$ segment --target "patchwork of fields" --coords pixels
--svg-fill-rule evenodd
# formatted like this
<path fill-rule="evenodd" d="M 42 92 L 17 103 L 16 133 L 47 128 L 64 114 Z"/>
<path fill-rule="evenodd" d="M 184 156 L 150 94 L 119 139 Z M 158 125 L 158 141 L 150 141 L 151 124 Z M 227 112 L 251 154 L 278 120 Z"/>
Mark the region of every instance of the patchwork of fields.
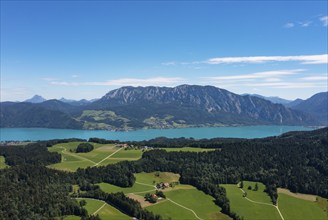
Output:
<path fill-rule="evenodd" d="M 230 219 L 229 217 L 221 213 L 219 208 L 214 202 L 212 197 L 190 185 L 178 184 L 163 190 L 167 198 L 159 200 L 155 204 L 145 201 L 144 197 L 146 193 L 155 193 L 156 189 L 155 184 L 162 182 L 166 182 L 170 183 L 179 181 L 180 176 L 177 174 L 162 172 L 155 172 L 153 173 L 141 173 L 135 174 L 136 182 L 132 187 L 126 188 L 119 187 L 111 184 L 103 183 L 98 184 L 102 190 L 108 193 L 119 192 L 123 192 L 128 196 L 140 202 L 143 208 L 160 215 L 165 219 L 193 219 L 197 220 L 214 219 Z M 279 190 L 278 207 L 273 205 L 269 196 L 264 192 L 265 186 L 261 183 L 257 183 L 259 189 L 254 192 L 255 182 L 245 181 L 243 190 L 247 193 L 247 197 L 243 197 L 244 192 L 234 184 L 225 184 L 219 185 L 226 188 L 228 197 L 230 201 L 231 210 L 246 220 L 266 219 L 267 220 L 291 220 L 295 219 L 300 220 L 304 219 L 323 220 L 327 220 L 327 210 L 328 204 L 327 199 L 313 196 L 299 195 L 293 194 L 285 190 Z M 104 166 L 126 160 L 130 161 L 140 159 L 144 150 L 120 147 L 113 144 L 99 144 L 93 143 L 94 148 L 91 152 L 85 153 L 75 153 L 76 148 L 81 142 L 70 142 L 72 143 L 58 144 L 48 148 L 52 152 L 59 152 L 62 156 L 62 162 L 50 165 L 49 167 L 62 170 L 71 171 L 75 171 L 79 168 L 85 168 L 91 166 Z M 97 213 L 103 219 L 129 219 L 132 218 L 122 213 L 113 207 L 99 200 L 85 199 L 87 202 L 86 208 L 90 214 Z M 214 150 L 212 149 L 188 148 L 165 148 L 166 151 L 183 151 L 200 152 Z M 0 168 L 5 168 L 4 158 L 0 156 Z M 64 219 L 79 219 L 75 216 L 68 216 Z M 251 186 L 252 190 L 247 189 Z M 308 198 L 313 199 L 310 202 Z"/>
<path fill-rule="evenodd" d="M 71 171 L 75 171 L 79 168 L 83 168 L 95 166 L 103 166 L 125 160 L 136 160 L 140 159 L 142 154 L 142 150 L 134 149 L 127 149 L 122 147 L 118 147 L 113 144 L 99 144 L 93 143 L 94 148 L 91 152 L 85 153 L 75 153 L 74 151 L 81 142 L 72 142 L 70 143 L 58 144 L 48 148 L 49 151 L 54 152 L 59 152 L 62 156 L 62 161 L 59 163 L 50 165 L 49 167 L 62 170 Z"/>
<path fill-rule="evenodd" d="M 156 183 L 165 182 L 178 182 L 179 178 L 179 175 L 171 173 L 163 172 L 158 173 L 141 173 L 135 174 L 136 180 L 135 184 L 129 188 L 123 188 L 115 186 L 111 184 L 103 183 L 99 184 L 100 188 L 104 191 L 109 193 L 122 191 L 128 196 L 139 201 L 143 207 L 152 212 L 160 215 L 166 219 L 208 219 L 230 219 L 229 217 L 221 213 L 220 212 L 220 208 L 214 204 L 214 198 L 206 194 L 190 185 L 180 184 L 163 190 L 163 191 L 167 198 L 159 201 L 153 205 L 144 201 L 144 195 L 147 193 L 154 193 L 156 190 L 154 186 Z"/>
<path fill-rule="evenodd" d="M 90 152 L 86 153 L 75 153 L 75 150 L 81 142 L 71 142 L 69 143 L 64 143 L 58 144 L 48 148 L 49 152 L 59 152 L 62 156 L 62 161 L 59 163 L 51 165 L 47 167 L 68 171 L 75 171 L 79 168 L 85 168 L 95 166 L 104 166 L 109 164 L 113 164 L 122 161 L 131 161 L 140 159 L 144 150 L 139 149 L 135 149 L 119 147 L 114 144 L 102 144 L 92 143 L 95 149 Z M 200 152 L 213 150 L 214 149 L 191 148 L 165 148 L 166 151 L 183 151 Z"/>

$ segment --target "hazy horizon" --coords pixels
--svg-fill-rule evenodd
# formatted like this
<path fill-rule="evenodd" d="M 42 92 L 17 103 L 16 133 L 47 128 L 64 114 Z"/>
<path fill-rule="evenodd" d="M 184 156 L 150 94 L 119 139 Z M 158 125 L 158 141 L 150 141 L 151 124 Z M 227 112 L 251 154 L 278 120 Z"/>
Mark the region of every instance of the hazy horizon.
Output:
<path fill-rule="evenodd" d="M 41 94 L 35 94 L 31 96 L 27 97 L 27 96 L 21 100 L 1 100 L 1 102 L 22 102 L 35 96 L 40 96 L 45 99 L 47 100 L 51 100 L 55 99 L 59 100 L 63 98 L 67 100 L 71 100 L 78 101 L 84 99 L 88 100 L 99 99 L 107 93 L 118 88 L 116 88 L 114 89 L 108 90 L 107 92 L 98 97 L 94 97 L 90 99 L 83 98 L 83 97 L 79 99 L 68 98 L 64 96 L 58 97 L 54 97 L 48 98 Z M 240 93 L 236 93 L 234 94 L 243 95 L 261 95 L 263 94 L 255 93 L 246 93 L 238 94 Z M 292 101 L 296 99 L 288 99 L 283 97 L 277 96 L 265 96 L 268 97 L 276 97 Z M 210 85 L 202 85 L 192 84 L 188 84 L 186 85 L 204 86 L 212 86 Z M 172 88 L 177 87 L 175 86 L 157 86 L 160 87 L 167 87 Z M 308 97 L 304 98 L 300 98 L 304 100 L 311 97 L 312 96 L 316 94 L 313 94 Z M 328 92 L 328 91 L 322 91 L 320 92 L 317 93 L 325 92 Z M 183 84 L 179 85 L 176 85 L 178 86 L 185 85 Z M 134 87 L 140 87 L 138 86 L 131 86 Z M 140 86 L 143 87 L 148 87 L 146 86 Z M 219 89 L 223 89 L 225 88 L 221 88 Z M 121 88 L 120 86 L 119 88 Z M 218 86 L 217 88 L 219 88 Z"/>
<path fill-rule="evenodd" d="M 327 91 L 328 53 L 328 14 L 326 1 L 250 2 L 212 2 L 179 2 L 171 1 L 167 2 L 67 1 L 1 1 L 1 101 L 23 101 L 37 94 L 49 99 L 65 97 L 74 100 L 99 98 L 111 90 L 124 86 L 166 86 L 171 87 L 183 84 L 212 85 L 239 94 L 259 94 L 265 96 L 277 96 L 291 101 L 297 98 L 306 99 L 319 92 Z"/>

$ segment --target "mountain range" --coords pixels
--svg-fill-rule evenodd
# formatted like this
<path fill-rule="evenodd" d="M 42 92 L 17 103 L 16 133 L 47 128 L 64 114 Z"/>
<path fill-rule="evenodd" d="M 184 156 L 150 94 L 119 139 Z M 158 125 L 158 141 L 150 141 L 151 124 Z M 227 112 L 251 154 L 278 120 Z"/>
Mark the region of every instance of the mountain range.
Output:
<path fill-rule="evenodd" d="M 211 86 L 182 85 L 175 87 L 124 87 L 110 91 L 100 99 L 92 102 L 85 100 L 76 101 L 63 99 L 59 100 L 49 100 L 38 103 L 23 102 L 23 103 L 1 102 L 0 127 L 36 127 L 57 128 L 125 130 L 147 128 L 171 128 L 205 126 L 270 125 L 327 125 L 327 92 L 315 95 L 309 99 L 301 102 L 291 108 L 251 95 L 238 95 L 223 89 Z"/>

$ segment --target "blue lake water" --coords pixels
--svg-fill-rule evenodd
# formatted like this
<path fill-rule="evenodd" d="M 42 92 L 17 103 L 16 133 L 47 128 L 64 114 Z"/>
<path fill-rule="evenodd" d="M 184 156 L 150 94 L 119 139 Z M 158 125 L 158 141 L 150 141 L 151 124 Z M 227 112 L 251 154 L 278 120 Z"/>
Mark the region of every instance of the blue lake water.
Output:
<path fill-rule="evenodd" d="M 289 131 L 313 130 L 313 128 L 298 126 L 241 126 L 239 127 L 215 127 L 193 128 L 169 129 L 154 129 L 130 131 L 126 132 L 122 131 L 88 130 L 53 129 L 37 128 L 0 128 L 0 141 L 17 140 L 17 141 L 30 140 L 34 141 L 39 140 L 59 139 L 68 138 L 78 138 L 87 139 L 91 137 L 97 137 L 112 140 L 129 141 L 136 140 L 134 141 L 147 140 L 158 137 L 167 137 L 171 138 L 184 137 L 188 138 L 192 137 L 196 139 L 207 138 L 223 137 L 246 138 L 258 138 L 272 136 L 276 136 Z"/>

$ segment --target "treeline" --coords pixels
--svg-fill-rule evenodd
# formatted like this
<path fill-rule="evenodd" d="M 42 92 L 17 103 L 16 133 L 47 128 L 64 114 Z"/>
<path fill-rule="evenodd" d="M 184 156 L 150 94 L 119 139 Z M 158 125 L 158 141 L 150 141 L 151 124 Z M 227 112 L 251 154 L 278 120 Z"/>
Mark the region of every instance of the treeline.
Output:
<path fill-rule="evenodd" d="M 70 215 L 76 215 L 88 219 L 88 212 L 78 204 L 76 200 L 70 198 L 68 194 L 72 190 L 72 186 L 69 175 L 63 172 L 52 170 L 42 166 L 26 165 L 19 165 L 6 169 L 0 170 L 0 219 L 20 220 L 21 219 L 54 219 L 59 216 Z"/>
<path fill-rule="evenodd" d="M 122 187 L 132 187 L 135 181 L 135 177 L 130 169 L 130 167 L 127 162 L 123 162 L 123 163 L 114 164 L 109 166 L 91 167 L 89 167 L 85 169 L 80 169 L 80 168 L 74 173 L 72 173 L 75 182 L 80 185 L 84 185 L 88 183 L 93 183 L 91 184 L 97 183 L 104 182 L 116 185 Z"/>
<path fill-rule="evenodd" d="M 5 157 L 6 164 L 10 166 L 22 165 L 26 164 L 41 165 L 47 165 L 60 162 L 61 160 L 61 155 L 55 152 L 49 152 L 47 148 L 60 143 L 65 143 L 79 141 L 85 141 L 87 140 L 71 138 L 73 139 L 58 139 L 46 141 L 41 141 L 32 143 L 22 146 L 4 146 L 0 145 L 0 155 Z"/>
<path fill-rule="evenodd" d="M 92 144 L 88 143 L 81 143 L 77 146 L 76 151 L 76 153 L 86 153 L 92 151 L 94 148 Z"/>
<path fill-rule="evenodd" d="M 129 145 L 140 146 L 147 146 L 155 148 L 177 148 L 186 147 L 207 148 L 219 148 L 225 143 L 231 143 L 240 142 L 246 139 L 234 138 L 222 138 L 202 139 L 196 140 L 193 138 L 183 138 L 185 137 L 177 138 L 173 138 L 159 137 L 150 140 L 140 141 L 135 141 L 125 142 L 131 144 Z"/>

